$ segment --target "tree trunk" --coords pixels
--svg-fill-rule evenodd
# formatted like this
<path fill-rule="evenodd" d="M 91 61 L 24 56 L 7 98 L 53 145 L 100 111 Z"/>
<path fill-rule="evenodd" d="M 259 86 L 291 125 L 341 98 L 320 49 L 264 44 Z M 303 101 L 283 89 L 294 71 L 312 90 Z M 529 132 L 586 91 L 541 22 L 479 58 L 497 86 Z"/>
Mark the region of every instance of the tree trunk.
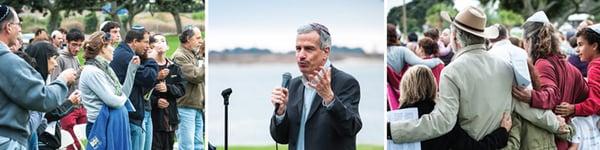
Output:
<path fill-rule="evenodd" d="M 182 32 L 182 25 L 180 16 L 178 11 L 174 10 L 170 12 L 172 15 L 175 21 L 176 25 L 177 34 L 183 33 Z"/>
<path fill-rule="evenodd" d="M 58 13 L 61 12 L 57 9 L 50 9 L 50 17 L 49 22 L 46 29 L 47 29 L 48 33 L 49 32 L 53 31 L 59 28 L 61 23 L 61 15 Z"/>
<path fill-rule="evenodd" d="M 118 23 L 120 26 L 120 33 L 123 40 L 125 36 L 127 31 L 127 27 L 123 25 L 121 21 L 120 20 L 120 16 L 118 14 L 118 8 L 117 3 L 118 2 L 114 1 L 110 3 L 111 5 L 111 9 L 109 13 L 109 14 L 111 17 L 111 21 Z"/>

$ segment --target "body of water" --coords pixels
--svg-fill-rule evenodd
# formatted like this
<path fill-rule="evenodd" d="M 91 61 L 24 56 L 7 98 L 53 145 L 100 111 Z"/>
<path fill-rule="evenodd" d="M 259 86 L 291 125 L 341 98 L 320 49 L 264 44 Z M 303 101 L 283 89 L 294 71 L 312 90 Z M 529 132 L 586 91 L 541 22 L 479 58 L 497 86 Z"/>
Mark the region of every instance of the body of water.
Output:
<path fill-rule="evenodd" d="M 275 144 L 269 133 L 269 125 L 274 109 L 270 101 L 271 90 L 281 85 L 281 74 L 285 72 L 291 72 L 293 77 L 301 75 L 295 63 L 275 64 L 267 64 L 263 63 L 253 64 L 241 64 L 219 63 L 220 64 L 209 64 L 208 84 L 206 104 L 206 132 L 209 141 L 215 145 L 224 145 L 224 108 L 223 99 L 220 94 L 223 89 L 232 88 L 233 92 L 230 98 L 229 113 L 229 145 L 264 145 Z M 385 109 L 384 88 L 384 70 L 383 59 L 380 61 L 351 61 L 351 60 L 336 62 L 332 62 L 335 67 L 354 76 L 359 82 L 361 89 L 361 98 L 359 106 L 359 110 L 363 125 L 362 129 L 357 136 L 357 144 L 371 144 L 384 145 L 385 134 L 384 113 Z"/>

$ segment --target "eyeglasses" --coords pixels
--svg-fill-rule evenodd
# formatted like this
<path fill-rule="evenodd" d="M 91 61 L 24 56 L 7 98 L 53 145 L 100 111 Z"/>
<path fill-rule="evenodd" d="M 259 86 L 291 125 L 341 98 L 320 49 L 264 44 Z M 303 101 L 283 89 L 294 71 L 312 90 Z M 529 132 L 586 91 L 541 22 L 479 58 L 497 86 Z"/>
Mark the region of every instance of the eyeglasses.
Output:
<path fill-rule="evenodd" d="M 83 43 L 81 42 L 75 41 L 71 41 L 73 42 L 69 42 L 69 45 L 75 47 L 79 47 L 83 45 Z"/>
<path fill-rule="evenodd" d="M 12 22 L 8 24 L 15 24 L 21 26 L 22 26 L 22 22 Z"/>

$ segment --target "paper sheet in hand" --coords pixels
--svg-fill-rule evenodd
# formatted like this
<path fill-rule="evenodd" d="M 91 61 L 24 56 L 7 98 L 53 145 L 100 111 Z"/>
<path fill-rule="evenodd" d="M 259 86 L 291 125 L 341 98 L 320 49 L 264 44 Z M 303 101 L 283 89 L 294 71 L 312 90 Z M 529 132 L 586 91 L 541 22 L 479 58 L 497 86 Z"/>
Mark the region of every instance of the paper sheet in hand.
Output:
<path fill-rule="evenodd" d="M 405 108 L 407 109 L 402 109 L 390 111 L 389 110 L 386 114 L 389 121 L 405 121 L 418 120 L 418 109 L 416 108 Z M 390 140 L 387 140 L 387 149 L 390 150 L 420 150 L 421 146 L 420 147 L 420 142 L 407 143 L 397 144 L 392 142 L 394 141 Z"/>
<path fill-rule="evenodd" d="M 515 76 L 516 80 L 518 85 L 523 87 L 527 87 L 531 84 L 531 80 L 528 67 L 527 60 L 527 56 L 525 52 L 525 55 L 513 54 L 511 54 L 512 60 L 511 58 L 511 63 Z"/>

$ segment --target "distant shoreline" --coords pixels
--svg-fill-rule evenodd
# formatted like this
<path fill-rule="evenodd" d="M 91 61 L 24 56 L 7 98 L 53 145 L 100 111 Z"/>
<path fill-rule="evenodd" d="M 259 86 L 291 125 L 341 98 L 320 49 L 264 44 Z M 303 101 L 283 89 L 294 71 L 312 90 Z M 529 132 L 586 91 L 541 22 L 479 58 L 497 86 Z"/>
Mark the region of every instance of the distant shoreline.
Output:
<path fill-rule="evenodd" d="M 271 63 L 295 63 L 295 59 L 296 59 L 294 54 L 210 54 L 208 59 L 209 63 L 214 64 L 223 64 L 227 63 L 242 64 Z M 371 62 L 383 62 L 383 54 L 334 54 L 330 57 L 332 61 L 357 61 L 366 62 L 364 61 Z"/>

